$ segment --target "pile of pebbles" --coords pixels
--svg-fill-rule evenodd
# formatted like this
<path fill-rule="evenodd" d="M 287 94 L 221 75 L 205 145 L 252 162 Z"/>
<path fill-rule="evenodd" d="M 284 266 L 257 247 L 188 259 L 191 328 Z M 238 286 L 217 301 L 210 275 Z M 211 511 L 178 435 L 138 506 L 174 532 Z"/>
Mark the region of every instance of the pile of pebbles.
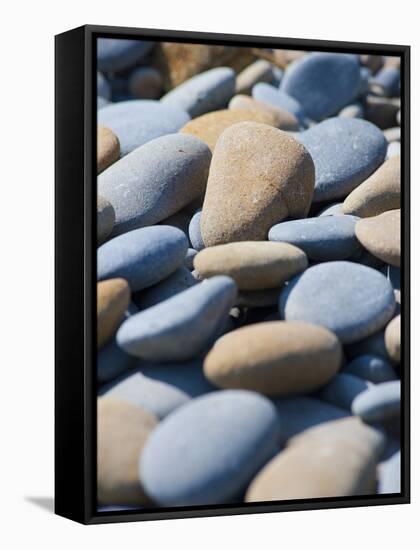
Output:
<path fill-rule="evenodd" d="M 97 256 L 98 502 L 101 510 L 201 505 L 400 492 L 400 156 L 400 59 L 378 56 L 100 39 L 98 45 L 98 163 Z"/>

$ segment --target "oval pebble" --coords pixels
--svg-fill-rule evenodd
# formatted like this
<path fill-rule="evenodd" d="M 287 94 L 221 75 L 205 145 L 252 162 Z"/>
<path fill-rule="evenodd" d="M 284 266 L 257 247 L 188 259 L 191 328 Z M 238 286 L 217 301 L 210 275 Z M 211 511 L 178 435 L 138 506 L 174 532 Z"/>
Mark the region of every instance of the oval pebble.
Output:
<path fill-rule="evenodd" d="M 383 213 L 376 216 L 359 220 L 356 225 L 356 235 L 361 244 L 372 254 L 383 261 L 396 267 L 400 267 L 401 245 L 401 219 L 400 210 L 392 210 Z"/>
<path fill-rule="evenodd" d="M 119 278 L 107 280 L 97 283 L 97 344 L 98 348 L 102 347 L 114 334 L 130 302 L 130 290 L 126 280 Z"/>
<path fill-rule="evenodd" d="M 318 216 L 331 216 L 344 215 L 344 211 L 343 213 L 342 208 L 343 203 L 339 202 L 340 203 L 334 203 L 327 206 L 322 209 L 321 210 L 318 214 Z"/>
<path fill-rule="evenodd" d="M 273 118 L 273 125 L 280 129 L 287 131 L 299 131 L 299 123 L 296 117 L 291 113 L 285 109 L 281 109 L 270 104 L 262 102 L 248 96 L 239 94 L 233 97 L 229 103 L 229 109 L 236 110 L 242 110 L 247 109 L 255 111 L 269 113 Z"/>
<path fill-rule="evenodd" d="M 137 306 L 141 309 L 145 309 L 153 306 L 197 284 L 197 280 L 192 275 L 190 271 L 185 267 L 180 267 L 170 275 L 162 281 L 151 287 L 139 291 L 134 294 L 133 299 Z"/>
<path fill-rule="evenodd" d="M 376 384 L 397 379 L 395 371 L 389 362 L 384 358 L 380 356 L 369 354 L 358 356 L 346 365 L 342 372 L 348 374 L 350 374 Z"/>
<path fill-rule="evenodd" d="M 189 226 L 189 238 L 192 245 L 197 252 L 205 248 L 204 242 L 203 242 L 201 234 L 201 215 L 202 209 L 200 209 L 192 216 Z"/>
<path fill-rule="evenodd" d="M 400 381 L 391 381 L 380 384 L 374 385 L 356 397 L 352 405 L 352 413 L 367 422 L 381 422 L 388 419 L 398 417 L 400 413 L 401 390 Z"/>
<path fill-rule="evenodd" d="M 294 98 L 288 94 L 269 84 L 263 83 L 257 83 L 252 90 L 252 97 L 256 100 L 273 106 L 290 113 L 302 124 L 305 120 L 305 114 L 299 102 Z"/>
<path fill-rule="evenodd" d="M 154 45 L 154 42 L 138 40 L 103 38 L 98 38 L 97 43 L 97 63 L 99 71 L 110 72 L 116 72 L 128 69 L 144 58 Z"/>
<path fill-rule="evenodd" d="M 253 86 L 259 82 L 265 82 L 270 83 L 274 81 L 273 65 L 265 59 L 258 59 L 246 67 L 237 75 L 235 91 L 236 94 L 249 94 L 251 91 Z"/>
<path fill-rule="evenodd" d="M 115 211 L 113 207 L 110 202 L 103 197 L 99 195 L 97 197 L 97 241 L 98 245 L 102 244 L 109 236 L 111 234 L 115 221 Z"/>
<path fill-rule="evenodd" d="M 278 448 L 279 430 L 279 423 L 275 407 L 265 398 L 252 392 L 238 391 L 222 391 L 195 399 L 162 421 L 148 440 L 140 461 L 140 477 L 147 492 L 157 504 L 169 506 L 181 506 L 224 503 L 238 498 L 254 475 L 274 454 Z"/>
<path fill-rule="evenodd" d="M 98 125 L 97 132 L 97 172 L 98 174 L 102 172 L 112 164 L 118 160 L 120 153 L 120 148 L 118 139 L 112 131 L 108 128 Z"/>
<path fill-rule="evenodd" d="M 387 351 L 389 355 L 392 360 L 398 363 L 400 362 L 401 354 L 401 316 L 399 315 L 390 321 L 385 330 L 385 344 Z"/>

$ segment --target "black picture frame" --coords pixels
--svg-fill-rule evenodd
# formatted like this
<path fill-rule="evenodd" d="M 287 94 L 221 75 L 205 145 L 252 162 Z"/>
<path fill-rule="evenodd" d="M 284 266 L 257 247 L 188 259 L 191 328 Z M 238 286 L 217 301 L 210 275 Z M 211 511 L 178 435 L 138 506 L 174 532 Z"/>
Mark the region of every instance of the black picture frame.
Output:
<path fill-rule="evenodd" d="M 86 524 L 243 514 L 410 503 L 410 46 L 223 34 L 86 25 L 55 36 L 55 324 L 55 514 Z M 96 512 L 96 344 L 96 162 L 96 41 L 99 37 L 122 38 L 145 38 L 149 40 L 261 47 L 390 55 L 401 56 L 401 87 L 402 113 L 401 124 L 402 208 L 401 263 L 403 300 L 401 308 L 402 330 L 402 395 L 401 436 L 402 440 L 401 493 L 397 494 L 287 501 L 265 503 L 174 508 L 157 508 L 152 511 Z"/>

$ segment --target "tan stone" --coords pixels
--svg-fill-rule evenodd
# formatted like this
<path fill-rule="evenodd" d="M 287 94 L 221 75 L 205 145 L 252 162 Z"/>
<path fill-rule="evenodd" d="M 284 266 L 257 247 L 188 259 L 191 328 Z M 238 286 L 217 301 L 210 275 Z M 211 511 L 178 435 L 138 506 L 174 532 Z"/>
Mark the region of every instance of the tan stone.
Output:
<path fill-rule="evenodd" d="M 206 357 L 204 363 L 204 373 L 212 383 L 221 388 L 237 388 L 255 391 L 272 396 L 288 395 L 312 391 L 323 386 L 335 376 L 341 364 L 342 352 L 341 344 L 335 335 L 324 327 L 301 322 L 272 321 L 253 324 L 233 331 L 218 339 Z"/>
<path fill-rule="evenodd" d="M 142 488 L 139 478 L 138 465 L 141 453 L 148 436 L 158 423 L 156 417 L 142 408 L 115 398 L 107 397 L 98 399 L 97 428 L 97 485 L 98 499 L 101 504 L 124 505 L 148 504 L 149 500 Z"/>
<path fill-rule="evenodd" d="M 345 214 L 350 214 L 365 218 L 378 215 L 384 212 L 400 208 L 401 182 L 400 156 L 398 155 L 387 160 L 369 177 L 360 185 L 349 194 L 343 203 L 342 210 Z"/>
<path fill-rule="evenodd" d="M 97 283 L 97 344 L 99 348 L 109 340 L 115 332 L 129 304 L 130 296 L 130 291 L 127 281 L 121 278 L 116 278 L 102 281 Z"/>
<path fill-rule="evenodd" d="M 385 262 L 397 267 L 400 267 L 400 241 L 401 223 L 400 210 L 391 210 L 376 216 L 359 220 L 356 224 L 355 229 L 356 236 L 360 242 L 371 254 Z"/>
<path fill-rule="evenodd" d="M 400 362 L 401 335 L 401 319 L 400 314 L 390 321 L 385 330 L 385 345 L 388 353 L 392 360 L 398 363 Z"/>
<path fill-rule="evenodd" d="M 375 494 L 376 466 L 385 445 L 384 435 L 376 429 L 364 424 L 357 418 L 351 417 L 324 423 L 303 432 L 289 441 L 289 445 L 265 466 L 254 479 L 249 487 L 245 498 L 246 502 L 253 502 L 310 498 L 326 498 L 359 495 Z"/>
<path fill-rule="evenodd" d="M 270 113 L 274 117 L 272 125 L 280 129 L 287 131 L 299 131 L 299 122 L 293 114 L 264 102 L 256 100 L 246 95 L 239 94 L 234 96 L 230 101 L 228 107 L 233 110 L 240 109 L 247 109 Z"/>
<path fill-rule="evenodd" d="M 254 48 L 252 51 L 260 58 L 270 61 L 278 66 L 282 68 L 286 68 L 288 64 L 301 58 L 308 54 L 306 51 L 296 50 L 279 49 L 263 48 Z"/>
<path fill-rule="evenodd" d="M 97 128 L 97 172 L 98 174 L 102 172 L 112 164 L 119 159 L 120 153 L 120 145 L 117 136 L 108 128 L 99 125 Z"/>
<path fill-rule="evenodd" d="M 259 82 L 272 83 L 274 76 L 272 66 L 272 64 L 266 60 L 262 59 L 258 59 L 244 69 L 237 75 L 236 82 L 236 94 L 249 94 L 251 91 L 253 86 Z"/>
<path fill-rule="evenodd" d="M 226 129 L 218 139 L 211 162 L 207 187 L 201 218 L 201 234 L 206 247 L 235 241 L 266 240 L 269 228 L 287 217 L 298 218 L 305 217 L 309 210 L 314 190 L 315 172 L 314 164 L 310 155 L 304 146 L 284 132 L 268 125 L 251 122 L 241 122 Z"/>
<path fill-rule="evenodd" d="M 113 207 L 109 201 L 101 196 L 98 195 L 97 200 L 97 239 L 98 245 L 102 244 L 109 236 L 111 234 L 115 220 L 115 211 Z"/>

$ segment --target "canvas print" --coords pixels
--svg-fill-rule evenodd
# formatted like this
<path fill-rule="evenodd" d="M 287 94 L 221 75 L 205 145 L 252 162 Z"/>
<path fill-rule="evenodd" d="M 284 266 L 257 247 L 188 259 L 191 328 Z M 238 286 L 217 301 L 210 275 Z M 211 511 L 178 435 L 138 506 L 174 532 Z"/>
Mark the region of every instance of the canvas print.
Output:
<path fill-rule="evenodd" d="M 98 512 L 284 502 L 400 493 L 401 420 L 400 309 L 404 299 L 400 282 L 401 232 L 400 57 L 381 55 L 110 38 L 96 39 L 97 130 L 97 508 Z"/>

